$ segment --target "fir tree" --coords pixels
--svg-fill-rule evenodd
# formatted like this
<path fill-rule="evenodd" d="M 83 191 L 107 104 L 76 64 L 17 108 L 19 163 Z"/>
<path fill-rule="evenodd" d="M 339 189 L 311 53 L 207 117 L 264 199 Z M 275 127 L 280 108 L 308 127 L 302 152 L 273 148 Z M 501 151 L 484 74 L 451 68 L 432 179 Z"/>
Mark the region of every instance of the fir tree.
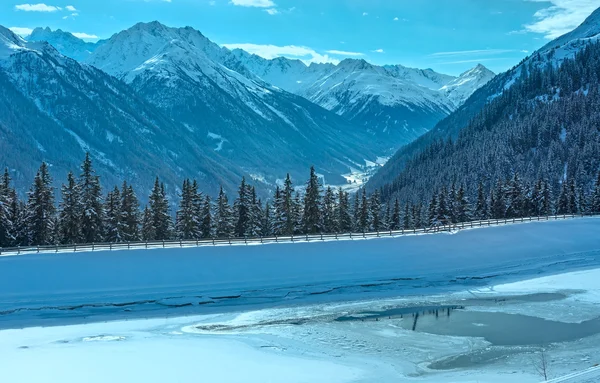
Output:
<path fill-rule="evenodd" d="M 382 211 L 381 203 L 380 194 L 377 189 L 371 196 L 369 205 L 370 209 L 371 222 L 370 227 L 373 231 L 379 231 L 382 229 L 381 218 L 381 209 Z"/>
<path fill-rule="evenodd" d="M 457 222 L 466 222 L 471 220 L 471 210 L 469 201 L 465 190 L 462 185 L 457 192 L 456 197 L 456 218 Z"/>
<path fill-rule="evenodd" d="M 217 238 L 227 238 L 232 236 L 234 230 L 233 213 L 229 204 L 227 196 L 221 186 L 218 197 L 215 215 L 215 229 Z"/>
<path fill-rule="evenodd" d="M 339 187 L 338 192 L 337 215 L 338 231 L 342 233 L 348 233 L 352 231 L 353 225 L 350 206 L 349 197 L 348 193 Z"/>
<path fill-rule="evenodd" d="M 212 208 L 210 196 L 206 195 L 204 200 L 203 209 L 202 207 L 201 225 L 200 227 L 202 238 L 211 238 L 213 231 Z"/>
<path fill-rule="evenodd" d="M 33 185 L 29 193 L 28 206 L 27 227 L 29 243 L 33 245 L 47 245 L 53 243 L 55 206 L 54 203 L 54 194 L 51 186 L 52 181 L 47 164 L 43 162 L 35 177 Z"/>
<path fill-rule="evenodd" d="M 336 218 L 336 198 L 333 190 L 331 187 L 327 187 L 323 200 L 323 207 L 322 211 L 323 219 L 323 232 L 328 233 L 334 233 L 338 231 L 338 221 Z"/>
<path fill-rule="evenodd" d="M 592 214 L 596 214 L 600 213 L 600 172 L 598 172 L 596 179 L 592 196 L 590 204 L 590 209 Z"/>
<path fill-rule="evenodd" d="M 157 176 L 149 198 L 150 221 L 151 229 L 147 232 L 152 234 L 152 240 L 168 240 L 172 238 L 171 231 L 172 221 L 169 212 L 169 204 L 166 195 L 164 184 L 160 183 Z"/>
<path fill-rule="evenodd" d="M 234 205 L 235 214 L 237 218 L 237 221 L 235 227 L 235 235 L 239 237 L 243 237 L 247 235 L 249 229 L 250 223 L 250 211 L 251 207 L 249 191 L 244 176 L 238 189 L 238 198 L 235 200 Z"/>
<path fill-rule="evenodd" d="M 310 177 L 307 183 L 304 204 L 304 211 L 303 218 L 304 232 L 307 234 L 313 234 L 321 232 L 323 228 L 322 226 L 321 203 L 320 183 L 315 171 L 314 167 L 311 167 L 310 172 Z"/>
<path fill-rule="evenodd" d="M 368 200 L 366 192 L 366 189 L 362 188 L 362 195 L 360 205 L 360 210 L 358 222 L 359 227 L 358 228 L 360 232 L 365 232 L 369 231 L 370 217 L 370 212 Z"/>
<path fill-rule="evenodd" d="M 121 227 L 120 231 L 122 236 L 123 241 L 127 242 L 138 241 L 141 239 L 140 228 L 140 222 L 139 201 L 131 185 L 129 185 L 125 182 L 123 182 L 121 193 L 121 216 L 119 220 Z"/>
<path fill-rule="evenodd" d="M 112 243 L 121 242 L 122 240 L 122 234 L 121 230 L 122 226 L 120 221 L 121 219 L 121 196 L 118 187 L 115 187 L 107 196 L 104 209 L 106 217 L 104 227 L 106 231 L 105 234 L 105 240 Z"/>
<path fill-rule="evenodd" d="M 81 229 L 80 221 L 83 215 L 82 210 L 82 206 L 79 187 L 76 182 L 74 175 L 70 171 L 67 176 L 67 185 L 63 184 L 61 189 L 62 199 L 59 206 L 59 242 L 65 244 L 72 244 L 81 242 L 80 227 Z"/>
<path fill-rule="evenodd" d="M 88 151 L 81 167 L 82 172 L 80 176 L 78 186 L 80 192 L 82 208 L 81 206 L 82 217 L 80 221 L 81 227 L 81 237 L 84 242 L 89 243 L 98 242 L 102 241 L 103 233 L 103 210 L 102 193 L 99 178 L 95 173 L 90 156 Z"/>
<path fill-rule="evenodd" d="M 484 220 L 488 218 L 487 198 L 485 194 L 483 182 L 480 181 L 478 186 L 477 197 L 477 201 L 474 213 L 474 218 L 477 220 Z"/>
<path fill-rule="evenodd" d="M 195 240 L 202 237 L 201 222 L 201 218 L 196 203 L 198 197 L 192 183 L 188 178 L 183 182 L 178 211 L 176 213 L 176 221 L 175 228 L 178 238 L 184 240 Z"/>
<path fill-rule="evenodd" d="M 399 200 L 395 198 L 393 211 L 390 222 L 390 229 L 393 230 L 400 230 L 401 226 L 400 224 L 401 214 L 401 210 L 399 202 Z"/>

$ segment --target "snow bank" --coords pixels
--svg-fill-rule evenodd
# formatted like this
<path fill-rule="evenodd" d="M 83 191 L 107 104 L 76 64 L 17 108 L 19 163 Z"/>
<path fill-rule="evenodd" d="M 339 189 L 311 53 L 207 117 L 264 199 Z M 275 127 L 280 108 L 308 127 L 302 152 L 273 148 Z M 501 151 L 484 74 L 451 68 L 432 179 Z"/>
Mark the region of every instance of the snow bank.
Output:
<path fill-rule="evenodd" d="M 26 315 L 46 322 L 49 317 L 109 315 L 116 312 L 124 316 L 134 315 L 136 311 L 153 312 L 178 309 L 178 313 L 204 313 L 215 307 L 265 306 L 388 296 L 444 293 L 475 287 L 521 280 L 531 276 L 556 273 L 600 265 L 600 219 L 586 218 L 551 222 L 536 222 L 439 234 L 355 241 L 274 244 L 243 247 L 235 246 L 83 253 L 41 254 L 0 257 L 0 323 L 10 321 L 22 325 Z"/>

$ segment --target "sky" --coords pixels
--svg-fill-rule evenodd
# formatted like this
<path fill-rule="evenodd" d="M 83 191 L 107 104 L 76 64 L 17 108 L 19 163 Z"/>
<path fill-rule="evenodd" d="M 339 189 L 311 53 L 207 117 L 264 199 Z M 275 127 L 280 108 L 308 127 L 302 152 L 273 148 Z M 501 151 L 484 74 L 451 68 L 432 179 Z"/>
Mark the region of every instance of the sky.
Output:
<path fill-rule="evenodd" d="M 480 63 L 498 73 L 508 69 L 549 41 L 575 28 L 600 5 L 600 0 L 48 0 L 44 3 L 2 0 L 0 6 L 0 24 L 22 35 L 39 26 L 65 30 L 89 41 L 106 38 L 137 23 L 157 20 L 166 25 L 175 27 L 192 26 L 216 43 L 232 48 L 239 47 L 267 58 L 282 56 L 301 59 L 305 62 L 338 62 L 346 58 L 362 58 L 375 64 L 400 64 L 411 67 L 430 68 L 442 73 L 457 75 Z"/>

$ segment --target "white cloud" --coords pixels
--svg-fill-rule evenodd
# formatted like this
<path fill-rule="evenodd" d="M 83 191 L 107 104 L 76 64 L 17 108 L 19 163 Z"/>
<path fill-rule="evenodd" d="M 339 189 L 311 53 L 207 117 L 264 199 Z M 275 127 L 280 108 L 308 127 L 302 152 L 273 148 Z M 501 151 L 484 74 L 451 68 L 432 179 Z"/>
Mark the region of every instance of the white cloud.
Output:
<path fill-rule="evenodd" d="M 333 55 L 352 56 L 364 56 L 364 54 L 359 52 L 342 51 L 338 50 L 329 50 L 325 52 Z"/>
<path fill-rule="evenodd" d="M 272 59 L 278 57 L 284 57 L 302 60 L 305 64 L 316 63 L 332 63 L 336 64 L 340 61 L 325 54 L 321 54 L 312 49 L 307 47 L 291 45 L 285 46 L 265 45 L 245 43 L 246 44 L 222 44 L 229 49 L 242 49 L 248 52 L 262 57 L 268 59 Z"/>
<path fill-rule="evenodd" d="M 214 6 L 216 5 L 216 1 L 214 0 L 210 0 L 209 3 L 210 6 Z"/>
<path fill-rule="evenodd" d="M 34 29 L 22 27 L 10 27 L 9 29 L 14 33 L 23 37 L 30 35 Z"/>
<path fill-rule="evenodd" d="M 377 53 L 384 53 L 384 50 L 380 48 L 380 49 L 373 50 L 372 52 Z"/>
<path fill-rule="evenodd" d="M 98 39 L 98 36 L 94 35 L 95 34 L 90 34 L 79 32 L 75 32 L 71 34 L 78 38 L 83 39 Z"/>
<path fill-rule="evenodd" d="M 265 12 L 266 12 L 270 15 L 275 15 L 279 14 L 279 11 L 277 9 L 273 8 L 268 8 L 270 9 L 266 9 Z"/>
<path fill-rule="evenodd" d="M 71 12 L 75 12 L 77 11 L 75 7 L 71 5 L 69 5 L 65 7 L 66 10 Z"/>
<path fill-rule="evenodd" d="M 364 12 L 363 11 L 362 16 L 368 16 L 368 12 Z"/>
<path fill-rule="evenodd" d="M 271 8 L 276 6 L 276 4 L 271 0 L 231 0 L 231 4 L 238 6 L 250 7 Z"/>
<path fill-rule="evenodd" d="M 15 9 L 17 10 L 31 12 L 54 12 L 62 10 L 62 8 L 60 7 L 48 5 L 41 3 L 37 4 L 25 4 L 15 5 Z"/>
<path fill-rule="evenodd" d="M 507 49 L 486 49 L 482 50 L 470 50 L 460 51 L 440 52 L 434 53 L 429 56 L 436 57 L 457 56 L 480 55 L 491 55 L 509 53 L 513 52 L 517 52 L 517 50 Z"/>
<path fill-rule="evenodd" d="M 530 32 L 543 34 L 546 39 L 554 39 L 564 34 L 569 32 L 578 26 L 595 10 L 600 6 L 600 0 L 526 0 L 532 2 L 549 3 L 549 7 L 543 9 L 538 11 L 534 14 L 535 21 L 531 24 L 525 25 L 525 29 Z"/>
<path fill-rule="evenodd" d="M 397 21 L 399 21 L 399 19 L 400 18 L 396 17 L 392 20 Z"/>
<path fill-rule="evenodd" d="M 445 64 L 449 65 L 454 64 L 476 63 L 478 63 L 492 61 L 505 60 L 509 59 L 512 60 L 512 58 L 507 58 L 503 57 L 505 58 L 480 58 L 476 59 L 462 60 L 446 62 L 441 62 L 437 64 L 441 64 L 439 65 Z"/>

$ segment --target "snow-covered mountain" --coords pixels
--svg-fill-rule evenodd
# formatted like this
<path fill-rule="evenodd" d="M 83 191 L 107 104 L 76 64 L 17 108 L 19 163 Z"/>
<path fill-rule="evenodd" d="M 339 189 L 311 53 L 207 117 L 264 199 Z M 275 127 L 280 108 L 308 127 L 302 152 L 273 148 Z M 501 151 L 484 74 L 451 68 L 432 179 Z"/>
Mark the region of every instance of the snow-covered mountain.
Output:
<path fill-rule="evenodd" d="M 70 33 L 60 30 L 62 29 L 53 30 L 47 27 L 43 28 L 38 27 L 34 29 L 30 35 L 26 37 L 26 41 L 45 41 L 49 43 L 54 47 L 62 54 L 78 61 L 82 61 L 88 58 L 88 57 L 98 46 L 102 45 L 103 40 L 94 43 L 90 42 L 86 42 Z"/>
<path fill-rule="evenodd" d="M 183 177 L 197 177 L 209 188 L 215 191 L 221 183 L 232 192 L 243 174 L 241 170 L 192 138 L 184 127 L 168 118 L 154 107 L 137 96 L 131 88 L 122 82 L 91 66 L 81 64 L 60 54 L 47 42 L 27 42 L 0 25 L 0 164 L 11 168 L 18 187 L 24 191 L 29 186 L 42 160 L 48 162 L 57 183 L 64 182 L 67 171 L 72 170 L 76 172 L 86 152 L 90 151 L 105 186 L 120 184 L 124 178 L 135 185 L 143 199 L 158 174 L 164 181 L 173 197 Z"/>
<path fill-rule="evenodd" d="M 460 76 L 445 84 L 441 89 L 456 109 L 462 105 L 476 90 L 488 83 L 491 79 L 495 77 L 495 74 L 484 66 L 480 64 L 475 67 L 461 74 Z"/>
<path fill-rule="evenodd" d="M 425 133 L 439 121 L 458 107 L 478 88 L 494 77 L 493 73 L 481 65 L 457 77 L 441 74 L 429 69 L 408 68 L 400 65 L 377 66 L 360 59 L 346 59 L 337 65 L 329 64 L 312 64 L 307 66 L 302 61 L 283 58 L 268 60 L 248 53 L 237 48 L 233 53 L 250 70 L 265 81 L 283 89 L 297 94 L 362 126 L 373 134 L 401 145 L 409 142 Z"/>
<path fill-rule="evenodd" d="M 328 183 L 337 184 L 345 182 L 342 175 L 389 151 L 395 145 L 379 140 L 366 130 L 303 98 L 271 85 L 255 74 L 227 49 L 217 45 L 193 28 L 170 28 L 156 22 L 138 24 L 113 36 L 94 51 L 86 62 L 130 84 L 138 94 L 159 108 L 171 118 L 184 124 L 197 142 L 210 142 L 215 151 L 242 167 L 257 180 L 273 185 L 289 171 L 295 179 L 304 179 L 309 165 L 314 165 Z"/>

